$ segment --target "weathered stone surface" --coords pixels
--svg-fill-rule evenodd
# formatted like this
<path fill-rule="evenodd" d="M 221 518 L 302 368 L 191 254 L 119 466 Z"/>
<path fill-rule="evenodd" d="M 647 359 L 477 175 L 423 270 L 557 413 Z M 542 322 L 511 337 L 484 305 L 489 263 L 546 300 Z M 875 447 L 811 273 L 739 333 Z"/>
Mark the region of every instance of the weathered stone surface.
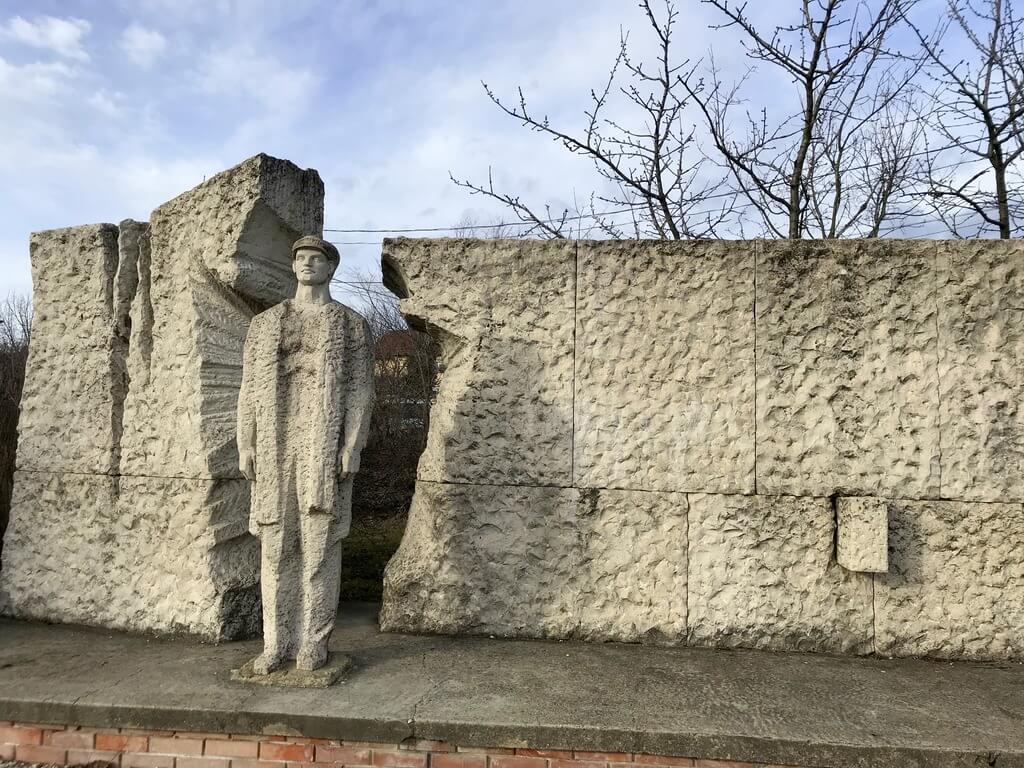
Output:
<path fill-rule="evenodd" d="M 576 598 L 574 585 L 579 559 L 578 491 L 573 489 L 433 483 L 421 480 L 417 484 L 402 545 L 386 567 L 381 622 L 382 630 L 534 637 L 568 637 L 575 628 Z"/>
<path fill-rule="evenodd" d="M 258 625 L 257 543 L 247 535 L 244 511 L 248 504 L 248 483 L 240 480 L 187 480 L 21 471 L 16 474 L 12 519 L 5 538 L 3 577 L 0 587 L 0 602 L 6 614 L 21 618 L 89 624 L 136 631 L 180 631 L 216 640 L 250 635 Z"/>
<path fill-rule="evenodd" d="M 938 318 L 940 358 L 939 371 L 941 414 L 942 498 L 994 501 L 1024 500 L 1024 286 L 1024 245 L 1021 241 L 977 240 L 938 243 Z"/>
<path fill-rule="evenodd" d="M 331 653 L 325 664 L 315 670 L 301 670 L 292 665 L 264 674 L 254 669 L 254 660 L 251 660 L 239 668 L 231 671 L 231 679 L 240 682 L 264 686 L 323 689 L 328 688 L 339 681 L 354 665 L 350 656 L 338 653 Z"/>
<path fill-rule="evenodd" d="M 686 634 L 686 498 L 683 494 L 432 483 L 419 481 L 402 545 L 386 569 L 381 625 L 384 630 L 483 634 L 518 637 L 582 637 L 593 640 L 683 642 Z"/>
<path fill-rule="evenodd" d="M 575 244 L 552 241 L 439 239 L 435 240 L 388 239 L 384 242 L 383 265 L 386 284 L 401 298 L 402 311 L 414 326 L 430 330 L 440 344 L 442 373 L 432 411 L 426 448 L 419 462 L 418 477 L 423 481 L 503 484 L 572 485 L 573 314 L 574 310 Z"/>
<path fill-rule="evenodd" d="M 15 488 L 0 580 L 3 609 L 13 615 L 137 630 L 188 632 L 216 640 L 252 634 L 259 625 L 258 544 L 247 532 L 248 484 L 239 478 L 235 425 L 244 338 L 252 315 L 295 291 L 289 247 L 298 235 L 321 232 L 323 187 L 317 174 L 261 154 L 217 176 L 154 211 L 151 225 L 131 221 L 39 233 L 32 240 L 35 313 L 19 457 Z"/>
<path fill-rule="evenodd" d="M 581 493 L 578 519 L 581 552 L 576 561 L 572 590 L 577 614 L 575 635 L 589 640 L 642 641 L 676 643 L 685 642 L 687 623 L 687 501 L 685 494 L 586 490 Z"/>
<path fill-rule="evenodd" d="M 327 644 L 335 623 L 341 576 L 341 541 L 350 531 L 353 481 L 368 434 L 374 399 L 373 332 L 362 316 L 332 299 L 329 285 L 341 259 L 337 247 L 319 237 L 306 235 L 291 245 L 293 271 L 298 281 L 296 296 L 254 317 L 245 340 L 242 385 L 238 398 L 237 430 L 240 470 L 253 483 L 249 530 L 260 539 L 264 650 L 252 663 L 251 672 L 267 676 L 293 658 L 298 672 L 310 672 L 328 663 Z M 298 676 L 307 682 L 327 678 Z"/>
<path fill-rule="evenodd" d="M 937 381 L 934 243 L 890 240 L 763 242 L 757 266 L 757 487 L 759 493 L 823 496 L 835 493 L 916 498 L 939 493 L 939 415 Z"/>
<path fill-rule="evenodd" d="M 19 422 L 18 467 L 25 469 L 91 473 L 116 473 L 118 465 L 121 410 L 127 384 L 125 377 L 126 342 L 116 331 L 121 304 L 115 290 L 115 276 L 118 271 L 118 228 L 107 223 L 33 233 L 30 243 L 34 291 L 33 331 Z"/>
<path fill-rule="evenodd" d="M 852 653 L 872 652 L 872 586 L 871 577 L 846 571 L 833 562 L 834 518 L 828 499 L 814 498 L 690 494 L 688 607 L 689 641 L 695 645 Z"/>
<path fill-rule="evenodd" d="M 238 460 L 235 439 L 235 411 L 241 379 L 242 348 L 249 322 L 256 313 L 292 295 L 296 287 L 290 259 L 290 245 L 300 235 L 321 233 L 322 225 L 323 185 L 315 171 L 304 171 L 287 161 L 259 155 L 214 177 L 156 209 L 152 215 L 149 259 L 132 310 L 128 371 L 132 384 L 125 403 L 121 469 L 124 474 L 190 477 L 238 477 Z"/>
<path fill-rule="evenodd" d="M 876 648 L 880 654 L 895 656 L 924 655 L 947 658 L 986 659 L 1021 658 L 1024 654 L 1024 582 L 1024 509 L 1021 504 L 932 501 L 891 501 L 890 506 L 890 541 L 889 574 L 875 576 Z"/>
<path fill-rule="evenodd" d="M 750 493 L 754 492 L 754 242 L 580 242 L 579 246 L 576 325 L 575 484 L 584 487 L 634 488 L 651 490 Z"/>
<path fill-rule="evenodd" d="M 849 571 L 885 573 L 888 569 L 888 499 L 861 497 L 840 497 L 837 501 L 837 512 L 836 517 L 838 526 L 836 551 L 838 563 Z"/>

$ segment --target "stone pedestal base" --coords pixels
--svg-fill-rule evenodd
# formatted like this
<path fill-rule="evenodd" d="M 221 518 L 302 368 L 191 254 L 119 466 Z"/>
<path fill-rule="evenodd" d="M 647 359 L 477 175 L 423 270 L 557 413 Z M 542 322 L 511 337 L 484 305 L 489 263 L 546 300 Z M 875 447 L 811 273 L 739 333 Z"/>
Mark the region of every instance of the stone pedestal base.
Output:
<path fill-rule="evenodd" d="M 239 682 L 269 686 L 309 688 L 327 688 L 339 681 L 343 675 L 353 667 L 352 659 L 345 654 L 331 653 L 326 664 L 317 670 L 310 671 L 298 670 L 292 663 L 267 675 L 260 675 L 253 672 L 253 662 L 249 661 L 239 669 L 232 670 L 231 679 Z"/>

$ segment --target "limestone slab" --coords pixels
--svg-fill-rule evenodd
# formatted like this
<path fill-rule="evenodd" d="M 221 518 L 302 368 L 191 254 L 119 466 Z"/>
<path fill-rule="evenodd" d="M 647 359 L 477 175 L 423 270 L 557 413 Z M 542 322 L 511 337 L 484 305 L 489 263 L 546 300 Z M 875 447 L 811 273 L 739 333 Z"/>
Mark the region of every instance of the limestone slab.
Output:
<path fill-rule="evenodd" d="M 888 568 L 888 500 L 874 497 L 840 497 L 837 501 L 837 561 L 848 570 L 859 572 L 886 572 Z"/>
<path fill-rule="evenodd" d="M 432 483 L 419 480 L 402 545 L 386 569 L 381 624 L 385 630 L 481 634 L 517 637 L 582 638 L 606 641 L 681 643 L 686 639 L 687 506 L 684 494 Z"/>
<path fill-rule="evenodd" d="M 978 659 L 1003 659 L 1024 657 L 1024 521 L 1024 509 L 1021 504 L 938 501 L 893 501 L 890 505 L 890 573 L 875 577 L 876 650 L 883 655 Z"/>
<path fill-rule="evenodd" d="M 573 594 L 577 596 L 577 628 L 573 635 L 590 640 L 638 641 L 674 644 L 685 642 L 687 623 L 687 499 L 685 494 L 590 489 L 581 494 L 578 518 L 581 550 L 575 570 Z"/>
<path fill-rule="evenodd" d="M 18 471 L 15 478 L 11 520 L 4 541 L 4 566 L 0 574 L 0 600 L 5 614 L 21 618 L 82 624 L 138 631 L 181 632 L 216 640 L 248 636 L 259 623 L 257 571 L 258 545 L 246 532 L 244 512 L 248 505 L 248 483 L 235 480 L 194 480 L 121 477 L 82 474 Z"/>
<path fill-rule="evenodd" d="M 835 494 L 918 498 L 939 493 L 939 423 L 934 242 L 865 239 L 861 241 L 783 241 L 762 243 L 757 268 L 757 493 L 823 496 Z"/>
<path fill-rule="evenodd" d="M 750 242 L 614 242 L 579 243 L 576 322 L 575 483 L 580 486 L 673 491 L 753 493 L 754 487 L 754 244 Z"/>
<path fill-rule="evenodd" d="M 994 501 L 1024 500 L 1024 309 L 1024 245 L 1020 241 L 976 240 L 939 243 L 938 248 L 938 313 L 942 433 L 942 497 L 955 499 Z"/>
<path fill-rule="evenodd" d="M 443 484 L 419 480 L 417 484 L 403 541 L 386 569 L 380 622 L 383 631 L 480 634 L 514 637 L 567 637 L 575 630 L 575 573 L 579 561 L 578 490 L 541 487 Z"/>
<path fill-rule="evenodd" d="M 872 582 L 869 576 L 846 571 L 833 561 L 834 516 L 828 499 L 814 498 L 693 494 L 689 496 L 688 609 L 689 638 L 690 644 L 729 647 L 852 653 L 869 653 L 872 649 Z"/>
<path fill-rule="evenodd" d="M 323 185 L 315 171 L 301 169 L 287 161 L 259 155 L 223 172 L 157 208 L 152 214 L 149 248 L 140 272 L 139 298 L 133 303 L 127 372 L 132 383 L 125 403 L 122 448 L 123 474 L 210 478 L 239 476 L 235 432 L 235 412 L 241 380 L 242 347 L 252 316 L 295 293 L 289 246 L 301 235 L 321 233 L 323 222 Z"/>
<path fill-rule="evenodd" d="M 127 383 L 125 376 L 126 340 L 116 333 L 118 304 L 115 294 L 115 276 L 118 271 L 118 228 L 108 223 L 32 233 L 30 247 L 33 278 L 33 329 L 21 407 L 17 464 L 22 469 L 102 473 L 116 472 L 119 459 L 120 416 Z"/>
<path fill-rule="evenodd" d="M 416 328 L 429 330 L 441 346 L 440 375 L 426 446 L 417 469 L 420 481 L 571 486 L 572 479 L 573 317 L 574 310 L 575 244 L 560 241 L 421 239 L 385 239 L 383 258 L 385 282 L 401 299 L 402 312 Z"/>

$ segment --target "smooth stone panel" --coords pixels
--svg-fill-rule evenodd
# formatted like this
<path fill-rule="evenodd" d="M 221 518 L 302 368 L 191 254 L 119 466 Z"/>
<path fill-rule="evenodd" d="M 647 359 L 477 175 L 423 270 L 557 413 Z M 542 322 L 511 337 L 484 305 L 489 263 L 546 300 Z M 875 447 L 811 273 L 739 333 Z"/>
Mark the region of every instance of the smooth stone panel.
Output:
<path fill-rule="evenodd" d="M 187 480 L 18 471 L 15 477 L 11 522 L 5 535 L 3 568 L 0 572 L 0 605 L 5 614 L 19 618 L 90 625 L 134 631 L 188 633 L 215 641 L 251 635 L 259 626 L 258 568 L 259 546 L 247 533 L 244 511 L 248 506 L 249 483 L 238 480 Z"/>
<path fill-rule="evenodd" d="M 848 570 L 859 572 L 886 572 L 888 568 L 888 511 L 889 501 L 885 499 L 865 497 L 841 497 L 836 500 L 838 529 L 836 551 L 838 563 Z"/>
<path fill-rule="evenodd" d="M 735 493 L 754 492 L 754 242 L 579 242 L 576 326 L 575 484 L 584 487 Z"/>
<path fill-rule="evenodd" d="M 689 552 L 688 603 L 689 643 L 723 647 L 853 653 L 872 652 L 872 577 L 846 571 L 833 560 L 835 522 L 829 499 L 811 498 L 691 494 L 689 498 Z"/>
<path fill-rule="evenodd" d="M 573 340 L 575 244 L 563 241 L 427 239 L 385 239 L 383 257 L 384 281 L 401 299 L 401 310 L 413 326 L 430 332 L 440 345 L 440 374 L 426 445 L 418 466 L 418 478 L 424 481 L 571 486 L 572 482 Z"/>
<path fill-rule="evenodd" d="M 118 228 L 111 224 L 98 224 L 32 233 L 30 245 L 33 279 L 33 328 L 21 406 L 17 460 L 18 468 L 85 473 L 113 473 L 118 468 L 121 409 L 127 386 L 125 374 L 126 340 L 116 333 L 115 277 L 118 272 Z"/>
<path fill-rule="evenodd" d="M 935 273 L 935 243 L 919 241 L 865 240 L 857 241 L 764 241 L 757 265 L 757 493 L 827 496 L 834 494 L 916 498 L 938 494 L 940 468 Z"/>
<path fill-rule="evenodd" d="M 938 244 L 938 318 L 940 355 L 942 488 L 942 498 L 991 501 L 1024 501 L 1024 243 L 1018 240 L 963 240 Z"/>
<path fill-rule="evenodd" d="M 972 659 L 1003 659 L 1024 657 L 1024 507 L 1020 504 L 937 501 L 892 501 L 890 505 L 890 535 L 889 574 L 875 576 L 876 643 L 878 653 L 893 656 L 918 656 Z"/>

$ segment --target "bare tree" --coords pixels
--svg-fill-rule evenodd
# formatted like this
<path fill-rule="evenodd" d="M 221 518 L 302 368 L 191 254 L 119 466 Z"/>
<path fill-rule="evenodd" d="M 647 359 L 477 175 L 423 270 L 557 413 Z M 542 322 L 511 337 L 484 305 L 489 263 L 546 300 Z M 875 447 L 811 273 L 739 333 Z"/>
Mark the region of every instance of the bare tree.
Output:
<path fill-rule="evenodd" d="M 496 190 L 490 169 L 486 185 L 451 177 L 453 182 L 475 193 L 497 199 L 510 208 L 521 221 L 530 225 L 524 234 L 558 239 L 581 234 L 582 221 L 592 221 L 585 231 L 597 230 L 612 237 L 653 237 L 674 239 L 713 236 L 731 212 L 728 204 L 702 209 L 717 184 L 705 179 L 703 157 L 697 146 L 694 126 L 686 121 L 687 91 L 679 85 L 689 75 L 688 62 L 675 60 L 672 41 L 679 15 L 672 0 L 665 0 L 663 14 L 656 14 L 649 0 L 641 0 L 640 6 L 657 41 L 657 55 L 651 64 L 631 58 L 628 34 L 621 35 L 619 50 L 602 90 L 593 90 L 583 132 L 575 134 L 552 126 L 547 117 L 533 114 L 520 87 L 515 104 L 504 101 L 484 82 L 485 93 L 499 109 L 532 130 L 545 134 L 572 152 L 588 158 L 613 192 L 592 194 L 586 204 L 554 214 L 546 205 L 542 216 L 518 196 Z M 606 117 L 610 100 L 621 97 L 638 118 L 633 123 Z M 626 217 L 625 225 L 608 214 L 609 209 Z"/>
<path fill-rule="evenodd" d="M 418 460 L 426 443 L 430 405 L 437 377 L 436 350 L 432 337 L 409 328 L 400 312 L 396 297 L 371 275 L 358 271 L 348 271 L 336 281 L 348 294 L 369 323 L 375 344 L 375 406 L 367 445 L 364 450 L 354 490 L 356 504 L 363 511 L 379 518 L 393 517 L 406 514 L 412 497 Z"/>
<path fill-rule="evenodd" d="M 948 0 L 948 18 L 934 34 L 927 35 L 916 25 L 910 24 L 925 52 L 937 93 L 934 109 L 928 114 L 929 124 L 940 146 L 929 154 L 924 176 L 926 200 L 955 237 L 973 236 L 994 228 L 1004 240 L 1021 231 L 1024 208 L 1020 160 L 1024 152 L 1024 27 L 1014 11 L 1012 0 Z M 966 56 L 945 50 L 951 36 L 968 47 Z"/>
<path fill-rule="evenodd" d="M 2 535 L 8 521 L 15 462 L 19 408 L 25 372 L 32 321 L 31 301 L 27 296 L 11 294 L 0 303 L 0 548 L 2 548 Z"/>
<path fill-rule="evenodd" d="M 718 10 L 726 20 L 712 28 L 736 30 L 753 64 L 779 69 L 793 85 L 796 109 L 780 116 L 763 109 L 754 114 L 741 106 L 754 69 L 734 84 L 726 85 L 713 57 L 709 57 L 709 82 L 684 79 L 680 81 L 703 113 L 718 158 L 768 235 L 797 239 L 805 236 L 836 237 L 852 234 L 879 234 L 883 220 L 892 215 L 891 198 L 902 186 L 918 136 L 904 131 L 899 123 L 900 99 L 920 65 L 886 50 L 887 39 L 914 0 L 880 0 L 874 12 L 861 0 L 799 0 L 800 21 L 761 30 L 746 14 L 746 4 L 737 6 L 727 0 L 700 0 Z M 875 152 L 883 148 L 889 154 L 879 159 Z"/>
<path fill-rule="evenodd" d="M 470 237 L 488 239 L 525 238 L 532 227 L 532 223 L 527 223 L 525 228 L 518 226 L 516 222 L 494 221 L 490 223 L 480 221 L 472 215 L 466 213 L 452 229 L 454 235 L 461 237 Z"/>

